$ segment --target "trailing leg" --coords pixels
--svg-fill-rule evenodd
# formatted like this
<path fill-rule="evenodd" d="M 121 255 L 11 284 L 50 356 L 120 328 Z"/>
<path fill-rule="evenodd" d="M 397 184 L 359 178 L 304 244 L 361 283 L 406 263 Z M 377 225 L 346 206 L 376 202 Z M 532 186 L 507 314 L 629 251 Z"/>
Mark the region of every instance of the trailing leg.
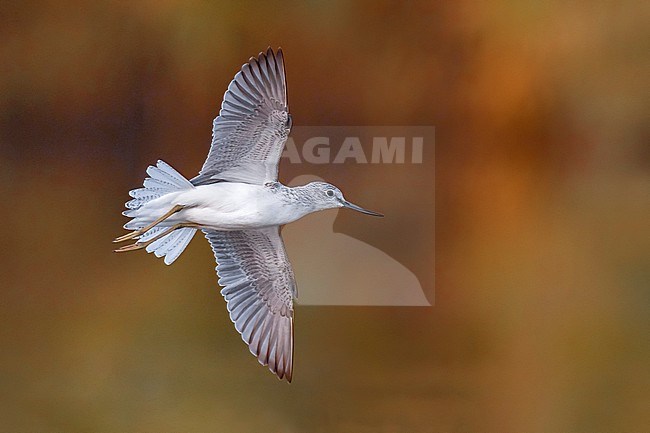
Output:
<path fill-rule="evenodd" d="M 119 237 L 113 240 L 114 243 L 116 243 L 132 239 L 145 233 L 151 229 L 158 224 L 162 222 L 185 207 L 180 205 L 175 205 L 172 209 L 146 226 L 140 229 Z"/>

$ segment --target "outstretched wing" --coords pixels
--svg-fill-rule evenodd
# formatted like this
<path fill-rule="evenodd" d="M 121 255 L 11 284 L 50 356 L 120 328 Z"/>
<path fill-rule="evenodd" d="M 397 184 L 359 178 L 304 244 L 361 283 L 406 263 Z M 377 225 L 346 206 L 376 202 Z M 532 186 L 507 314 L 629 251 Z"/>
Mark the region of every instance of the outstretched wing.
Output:
<path fill-rule="evenodd" d="M 223 288 L 221 292 L 226 300 L 231 319 L 252 353 L 262 365 L 268 365 L 269 369 L 281 379 L 285 378 L 291 383 L 293 364 L 293 297 L 297 294 L 293 271 L 286 255 L 282 239 L 279 232 L 279 226 L 270 228 L 238 231 L 227 231 L 203 230 L 215 254 L 219 283 Z"/>
<path fill-rule="evenodd" d="M 251 58 L 235 76 L 225 93 L 220 112 L 213 123 L 212 144 L 207 158 L 198 176 L 191 180 L 194 185 L 207 184 L 222 180 L 259 184 L 271 181 L 277 181 L 279 160 L 291 126 L 291 117 L 288 111 L 286 83 L 283 56 L 280 48 L 275 54 L 270 47 L 265 53 L 260 53 L 257 58 Z"/>

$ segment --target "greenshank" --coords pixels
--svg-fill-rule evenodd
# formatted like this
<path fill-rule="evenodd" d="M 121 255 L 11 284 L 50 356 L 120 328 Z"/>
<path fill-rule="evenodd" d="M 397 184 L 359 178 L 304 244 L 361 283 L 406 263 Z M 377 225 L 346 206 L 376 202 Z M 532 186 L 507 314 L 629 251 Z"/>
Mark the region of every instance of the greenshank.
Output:
<path fill-rule="evenodd" d="M 225 93 L 219 114 L 213 122 L 212 143 L 206 160 L 197 176 L 189 180 L 163 161 L 148 167 L 142 188 L 132 190 L 123 215 L 132 219 L 123 226 L 132 232 L 116 238 L 115 242 L 132 240 L 136 243 L 121 247 L 115 252 L 124 252 L 142 249 L 159 257 L 168 265 L 176 260 L 190 242 L 197 230 L 201 230 L 210 243 L 217 263 L 216 270 L 231 320 L 254 356 L 280 378 L 291 382 L 293 373 L 293 300 L 297 295 L 295 278 L 280 235 L 280 227 L 315 211 L 344 207 L 375 216 L 384 216 L 348 202 L 338 188 L 326 182 L 313 182 L 299 187 L 288 187 L 278 182 L 279 160 L 292 125 L 287 103 L 287 90 L 282 49 L 275 52 L 270 48 L 242 66 Z"/>

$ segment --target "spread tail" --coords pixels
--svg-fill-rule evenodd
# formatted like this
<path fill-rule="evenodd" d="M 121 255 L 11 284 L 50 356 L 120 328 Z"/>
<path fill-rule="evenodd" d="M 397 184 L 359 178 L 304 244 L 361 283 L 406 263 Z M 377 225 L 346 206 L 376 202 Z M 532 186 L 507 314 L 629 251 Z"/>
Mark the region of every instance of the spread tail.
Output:
<path fill-rule="evenodd" d="M 135 244 L 120 248 L 117 252 L 129 251 L 144 248 L 149 253 L 153 252 L 158 257 L 164 257 L 165 264 L 169 265 L 177 259 L 192 239 L 197 229 L 179 224 L 175 226 L 160 225 L 166 219 L 183 208 L 180 206 L 174 206 L 162 216 L 152 221 L 148 212 L 144 209 L 147 204 L 170 193 L 195 187 L 189 181 L 174 169 L 163 161 L 159 160 L 155 166 L 149 166 L 146 171 L 149 176 L 143 181 L 143 188 L 138 188 L 130 191 L 129 195 L 133 198 L 125 204 L 127 210 L 122 214 L 132 219 L 123 226 L 132 233 L 116 238 L 115 243 L 130 239 L 138 239 Z"/>

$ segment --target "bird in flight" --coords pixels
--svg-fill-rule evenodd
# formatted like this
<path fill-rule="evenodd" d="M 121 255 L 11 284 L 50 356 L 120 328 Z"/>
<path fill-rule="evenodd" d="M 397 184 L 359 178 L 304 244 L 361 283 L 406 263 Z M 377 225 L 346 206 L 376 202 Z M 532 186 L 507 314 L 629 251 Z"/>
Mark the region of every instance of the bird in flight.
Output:
<path fill-rule="evenodd" d="M 293 300 L 297 295 L 296 281 L 280 233 L 280 227 L 313 212 L 326 209 L 345 207 L 373 216 L 384 216 L 348 202 L 338 188 L 328 183 L 314 182 L 299 187 L 288 187 L 278 182 L 279 160 L 292 125 L 292 118 L 288 111 L 286 81 L 282 49 L 275 52 L 270 48 L 242 66 L 225 93 L 219 114 L 213 122 L 212 143 L 206 160 L 197 176 L 189 180 L 161 160 L 146 169 L 147 176 L 141 188 L 131 190 L 124 215 L 132 219 L 123 226 L 131 232 L 117 238 L 113 242 L 135 241 L 114 251 L 125 252 L 143 249 L 162 258 L 168 266 L 175 261 L 190 242 L 197 230 L 201 230 L 211 245 L 217 263 L 216 270 L 231 320 L 254 356 L 280 379 L 293 380 Z"/>

